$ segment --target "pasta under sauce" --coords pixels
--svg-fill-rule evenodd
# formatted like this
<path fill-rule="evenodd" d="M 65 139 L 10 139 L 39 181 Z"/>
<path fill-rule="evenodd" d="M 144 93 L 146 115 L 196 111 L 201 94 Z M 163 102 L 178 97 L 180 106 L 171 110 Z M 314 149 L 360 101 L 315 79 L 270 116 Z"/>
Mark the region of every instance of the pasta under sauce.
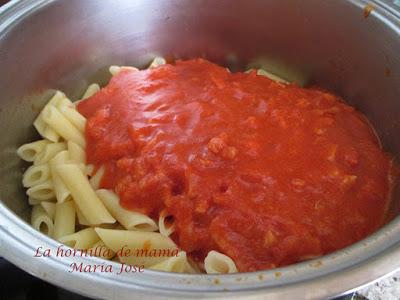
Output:
<path fill-rule="evenodd" d="M 285 265 L 336 250 L 360 240 L 383 224 L 389 199 L 391 158 L 381 150 L 378 139 L 362 115 L 333 94 L 321 90 L 277 83 L 255 73 L 234 73 L 202 59 L 193 59 L 142 71 L 124 70 L 113 77 L 108 85 L 93 96 L 79 103 L 78 110 L 88 119 L 85 131 L 86 141 L 87 163 L 106 167 L 100 187 L 114 189 L 120 197 L 122 206 L 156 218 L 163 209 L 173 216 L 176 229 L 172 237 L 182 249 L 194 258 L 203 259 L 210 250 L 217 250 L 232 258 L 240 271 L 260 270 Z"/>

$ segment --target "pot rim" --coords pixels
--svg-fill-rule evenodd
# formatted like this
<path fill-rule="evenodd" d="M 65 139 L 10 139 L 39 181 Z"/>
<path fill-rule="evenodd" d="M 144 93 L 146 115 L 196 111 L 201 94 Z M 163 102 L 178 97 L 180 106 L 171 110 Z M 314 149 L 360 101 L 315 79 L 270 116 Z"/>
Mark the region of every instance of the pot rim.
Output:
<path fill-rule="evenodd" d="M 107 298 L 131 299 L 132 295 L 155 299 L 178 298 L 197 298 L 201 297 L 214 298 L 228 298 L 255 299 L 268 297 L 283 299 L 292 299 L 301 295 L 305 298 L 312 299 L 332 297 L 346 293 L 378 280 L 400 269 L 400 217 L 398 217 L 367 238 L 348 247 L 325 256 L 289 266 L 266 271 L 220 275 L 190 274 L 179 274 L 147 270 L 140 274 L 122 274 L 95 272 L 91 273 L 69 272 L 72 263 L 101 265 L 105 261 L 94 257 L 65 257 L 61 258 L 54 256 L 60 244 L 37 231 L 0 202 L 0 254 L 18 267 L 39 278 L 72 291 L 92 297 Z M 0 8 L 0 39 L 20 20 L 56 0 L 14 0 Z M 397 32 L 400 39 L 400 13 L 393 5 L 376 0 L 371 1 L 357 0 L 342 0 L 361 9 L 368 3 L 374 3 L 374 14 L 383 22 Z M 35 245 L 39 245 L 45 249 L 51 249 L 52 257 L 33 257 L 37 251 Z M 119 263 L 107 262 L 115 270 L 119 270 Z"/>

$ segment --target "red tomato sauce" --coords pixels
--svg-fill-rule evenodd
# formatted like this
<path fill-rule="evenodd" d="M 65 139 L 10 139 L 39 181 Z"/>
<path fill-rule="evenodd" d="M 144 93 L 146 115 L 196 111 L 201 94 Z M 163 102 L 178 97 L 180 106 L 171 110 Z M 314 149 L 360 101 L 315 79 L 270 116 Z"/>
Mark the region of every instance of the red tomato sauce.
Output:
<path fill-rule="evenodd" d="M 102 188 L 114 189 L 118 193 L 122 207 L 144 213 L 156 218 L 164 208 L 173 216 L 176 230 L 172 237 L 183 250 L 200 260 L 211 250 L 217 250 L 231 257 L 240 271 L 253 271 L 285 265 L 343 248 L 365 237 L 383 224 L 389 199 L 391 158 L 383 152 L 373 130 L 362 115 L 333 94 L 317 89 L 280 84 L 255 73 L 231 73 L 226 69 L 201 59 L 194 59 L 140 71 L 125 70 L 114 76 L 106 87 L 78 105 L 78 110 L 86 117 L 87 163 L 107 166 L 101 184 Z"/>

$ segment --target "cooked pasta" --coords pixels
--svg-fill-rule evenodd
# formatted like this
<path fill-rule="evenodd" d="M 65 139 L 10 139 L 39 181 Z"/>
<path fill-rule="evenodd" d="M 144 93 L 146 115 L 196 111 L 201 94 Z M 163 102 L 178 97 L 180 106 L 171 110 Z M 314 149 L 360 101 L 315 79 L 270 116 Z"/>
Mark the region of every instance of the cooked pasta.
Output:
<path fill-rule="evenodd" d="M 46 106 L 43 111 L 43 119 L 46 123 L 51 128 L 59 135 L 68 141 L 70 140 L 74 142 L 83 147 L 85 146 L 85 139 L 82 133 L 54 106 Z"/>
<path fill-rule="evenodd" d="M 130 251 L 130 255 L 119 256 L 120 261 L 128 264 L 143 265 L 146 267 L 152 266 L 165 260 L 170 256 L 174 256 L 177 251 L 177 247 L 173 241 L 167 237 L 164 236 L 159 233 L 152 232 L 134 231 L 122 230 L 104 229 L 97 227 L 95 230 L 103 242 L 111 249 L 116 252 L 123 248 L 132 250 Z M 156 254 L 153 256 L 149 256 L 150 251 L 151 252 Z"/>
<path fill-rule="evenodd" d="M 55 215 L 56 209 L 56 203 L 47 201 L 41 201 L 39 204 L 42 206 L 45 211 L 50 217 L 53 221 L 54 222 Z"/>
<path fill-rule="evenodd" d="M 112 65 L 114 66 L 110 66 L 109 71 L 112 75 L 113 76 L 114 76 L 123 70 L 132 70 L 137 71 L 138 69 L 134 67 L 130 66 L 118 66 Z"/>
<path fill-rule="evenodd" d="M 54 227 L 54 232 L 53 237 L 58 240 L 62 237 L 73 234 L 75 231 L 75 206 L 73 201 L 66 201 L 61 203 L 57 203 L 55 208 Z"/>
<path fill-rule="evenodd" d="M 284 84 L 288 84 L 290 83 L 286 80 L 278 76 L 267 71 L 263 69 L 258 69 L 257 71 L 257 75 L 264 76 L 265 76 L 277 82 L 284 83 Z"/>
<path fill-rule="evenodd" d="M 39 231 L 51 237 L 53 236 L 54 225 L 52 220 L 51 218 L 40 205 L 34 205 L 32 209 L 31 219 L 31 223 L 34 228 Z"/>
<path fill-rule="evenodd" d="M 216 251 L 210 251 L 206 257 L 204 261 L 204 265 L 205 269 L 208 274 L 224 274 L 237 272 L 237 269 L 235 264 L 231 258 L 223 254 Z"/>
<path fill-rule="evenodd" d="M 46 163 L 60 152 L 68 148 L 65 142 L 59 142 L 57 143 L 51 143 L 46 145 L 43 150 L 39 153 L 34 161 L 35 166 L 36 165 L 40 165 Z"/>
<path fill-rule="evenodd" d="M 31 187 L 45 182 L 50 180 L 51 175 L 50 174 L 50 169 L 48 164 L 44 164 L 40 165 L 33 165 L 28 168 L 23 175 L 23 179 L 22 182 L 24 187 Z"/>
<path fill-rule="evenodd" d="M 119 197 L 113 192 L 105 189 L 101 189 L 96 191 L 97 195 L 114 218 L 123 226 L 128 230 L 151 231 L 155 231 L 158 229 L 156 223 L 152 219 L 147 216 L 140 213 L 124 209 L 119 203 Z"/>
<path fill-rule="evenodd" d="M 168 237 L 169 236 L 173 233 L 175 229 L 174 224 L 168 224 L 167 222 L 168 214 L 164 209 L 160 214 L 158 224 L 159 228 L 159 232 L 163 235 Z"/>
<path fill-rule="evenodd" d="M 86 157 L 84 149 L 80 146 L 72 141 L 68 141 L 68 147 L 69 157 L 74 163 L 81 164 L 85 164 L 86 160 Z"/>
<path fill-rule="evenodd" d="M 84 132 L 85 127 L 86 123 L 86 119 L 71 105 L 64 105 L 60 107 L 60 111 L 76 128 L 82 132 Z"/>
<path fill-rule="evenodd" d="M 87 89 L 83 95 L 81 99 L 82 100 L 83 100 L 92 96 L 100 90 L 100 86 L 98 84 L 94 83 L 94 84 L 89 85 Z"/>
<path fill-rule="evenodd" d="M 17 149 L 17 153 L 20 158 L 24 160 L 29 162 L 33 162 L 41 151 L 45 148 L 46 145 L 50 143 L 50 141 L 48 140 L 39 140 L 34 142 L 25 144 L 21 146 Z"/>
<path fill-rule="evenodd" d="M 28 201 L 29 205 L 33 206 L 35 205 L 42 204 L 40 203 L 45 201 L 43 200 L 41 200 L 30 197 L 28 197 Z M 49 202 L 51 201 L 47 201 L 45 202 Z"/>
<path fill-rule="evenodd" d="M 166 64 L 166 60 L 164 58 L 160 57 L 155 57 L 151 63 L 150 62 L 149 68 L 155 68 L 161 65 L 162 65 Z"/>
<path fill-rule="evenodd" d="M 69 190 L 76 204 L 79 208 L 81 212 L 88 221 L 89 223 L 93 225 L 105 223 L 114 223 L 115 219 L 111 216 L 90 185 L 89 181 L 77 164 L 62 164 L 55 167 L 56 171 Z"/>
<path fill-rule="evenodd" d="M 176 255 L 178 256 L 171 257 L 157 264 L 150 266 L 149 269 L 150 269 L 169 272 L 186 273 L 190 273 L 192 270 L 187 260 L 186 253 L 187 252 L 181 251 Z"/>
<path fill-rule="evenodd" d="M 78 224 L 87 226 L 91 225 L 87 219 L 85 217 L 80 210 L 78 206 L 74 207 L 76 208 L 76 212 L 78 221 Z"/>
<path fill-rule="evenodd" d="M 41 136 L 53 142 L 57 142 L 58 141 L 60 137 L 54 129 L 53 129 L 47 125 L 43 118 L 43 114 L 46 107 L 55 106 L 63 99 L 65 98 L 65 94 L 59 91 L 56 91 L 55 95 L 51 98 L 34 122 L 34 126 L 37 130 Z"/>
<path fill-rule="evenodd" d="M 100 240 L 99 237 L 94 229 L 95 228 L 90 227 L 85 229 L 84 229 L 72 234 L 64 236 L 59 239 L 59 241 L 73 248 L 78 249 L 88 249 L 98 242 Z"/>
<path fill-rule="evenodd" d="M 104 166 L 101 166 L 94 174 L 89 180 L 90 184 L 94 190 L 96 190 L 100 187 L 100 183 L 102 178 L 104 174 Z"/>
<path fill-rule="evenodd" d="M 38 200 L 49 200 L 54 198 L 55 196 L 53 184 L 51 180 L 47 180 L 47 181 L 31 187 L 26 192 L 28 196 L 34 198 Z"/>
<path fill-rule="evenodd" d="M 99 241 L 92 245 L 91 246 L 88 250 L 89 253 L 93 253 L 95 257 L 96 256 L 105 259 L 109 260 L 115 256 L 115 252 L 113 251 L 105 245 L 103 241 L 99 240 Z"/>
<path fill-rule="evenodd" d="M 54 158 L 50 160 L 49 164 L 54 188 L 54 192 L 58 203 L 61 203 L 67 200 L 70 195 L 70 192 L 56 171 L 56 166 L 62 164 L 67 163 L 69 160 L 69 152 L 65 150 L 57 154 Z"/>

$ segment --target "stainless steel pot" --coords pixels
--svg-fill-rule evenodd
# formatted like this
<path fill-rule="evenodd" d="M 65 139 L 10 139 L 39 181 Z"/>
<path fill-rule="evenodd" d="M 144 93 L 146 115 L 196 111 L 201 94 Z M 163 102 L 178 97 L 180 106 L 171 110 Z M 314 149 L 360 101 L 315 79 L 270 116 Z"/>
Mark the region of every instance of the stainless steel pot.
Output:
<path fill-rule="evenodd" d="M 181 297 L 186 298 L 213 297 L 255 299 L 274 297 L 281 299 L 330 297 L 344 293 L 371 282 L 400 268 L 400 218 L 395 218 L 400 198 L 400 189 L 395 189 L 392 210 L 393 220 L 374 235 L 350 247 L 318 259 L 274 270 L 230 275 L 186 275 L 147 271 L 143 274 L 76 273 L 68 271 L 72 262 L 101 264 L 100 260 L 93 258 L 61 258 L 54 255 L 59 244 L 34 230 L 28 224 L 29 209 L 20 182 L 22 165 L 15 153 L 17 146 L 34 138 L 32 122 L 39 109 L 51 92 L 50 88 L 63 90 L 74 98 L 81 94 L 87 84 L 94 81 L 105 83 L 108 78 L 106 67 L 111 64 L 129 64 L 144 66 L 156 54 L 180 58 L 204 56 L 211 60 L 240 69 L 252 61 L 262 58 L 273 65 L 288 66 L 293 74 L 307 74 L 309 84 L 314 83 L 334 91 L 366 114 L 376 128 L 386 150 L 400 158 L 400 15 L 393 1 L 369 1 L 372 12 L 366 9 L 367 1 L 357 0 L 194 0 L 190 1 L 174 0 L 64 0 L 13 1 L 0 9 L 0 127 L 2 131 L 0 145 L 0 254 L 19 267 L 36 276 L 67 289 L 86 295 L 101 298 L 129 299 L 135 297 L 156 299 Z M 44 258 L 33 258 L 37 247 L 52 249 L 53 256 Z"/>

